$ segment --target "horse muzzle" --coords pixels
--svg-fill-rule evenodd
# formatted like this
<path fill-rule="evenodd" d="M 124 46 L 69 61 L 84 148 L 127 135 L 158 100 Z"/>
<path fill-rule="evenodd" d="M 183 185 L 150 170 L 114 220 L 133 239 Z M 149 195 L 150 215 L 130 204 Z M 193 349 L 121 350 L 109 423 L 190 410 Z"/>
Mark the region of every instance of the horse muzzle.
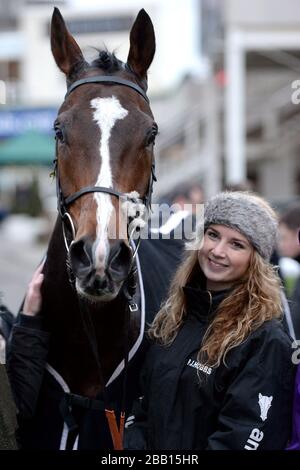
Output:
<path fill-rule="evenodd" d="M 72 243 L 69 252 L 71 268 L 76 278 L 76 286 L 79 293 L 83 296 L 95 301 L 111 300 L 117 295 L 123 283 L 129 275 L 130 269 L 132 262 L 132 252 L 130 248 L 124 241 L 118 240 L 111 246 L 104 260 L 100 262 L 96 260 L 93 251 L 93 242 L 89 237 L 84 237 L 79 240 Z"/>

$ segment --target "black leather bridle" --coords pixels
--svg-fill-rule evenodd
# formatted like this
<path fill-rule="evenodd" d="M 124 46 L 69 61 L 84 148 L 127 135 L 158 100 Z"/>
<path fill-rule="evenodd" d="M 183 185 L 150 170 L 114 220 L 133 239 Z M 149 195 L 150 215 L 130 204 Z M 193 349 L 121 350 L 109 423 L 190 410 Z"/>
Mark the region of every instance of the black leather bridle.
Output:
<path fill-rule="evenodd" d="M 58 161 L 56 156 L 54 163 L 54 172 L 56 176 L 56 186 L 58 211 L 63 222 L 67 219 L 69 220 L 71 227 L 73 238 L 75 237 L 75 229 L 71 217 L 66 208 L 83 195 L 96 192 L 105 193 L 135 203 L 141 203 L 145 206 L 147 211 L 151 211 L 151 203 L 153 188 L 153 184 L 156 180 L 155 171 L 155 165 L 154 161 L 152 162 L 150 180 L 149 178 L 148 190 L 143 198 L 135 198 L 126 193 L 122 193 L 110 187 L 94 186 L 88 186 L 81 189 L 73 194 L 66 197 L 64 196 L 60 185 L 60 181 L 58 169 Z M 78 80 L 71 84 L 66 93 L 65 99 L 78 87 L 86 84 L 97 83 L 122 85 L 132 89 L 141 95 L 149 105 L 149 100 L 144 90 L 138 85 L 130 81 L 117 76 L 94 76 Z M 65 239 L 66 246 L 68 250 L 68 247 Z"/>
<path fill-rule="evenodd" d="M 103 403 L 98 400 L 89 399 L 70 393 L 64 398 L 68 400 L 66 407 L 68 420 L 72 419 L 71 406 L 71 400 L 80 406 L 97 409 L 104 409 L 113 441 L 114 449 L 119 450 L 123 450 L 123 433 L 125 418 L 126 390 L 128 362 L 129 360 L 129 341 L 130 313 L 138 311 L 138 305 L 135 301 L 134 296 L 136 289 L 136 267 L 133 262 L 135 256 L 139 245 L 140 236 L 132 257 L 132 265 L 129 274 L 123 287 L 123 293 L 126 303 L 124 334 L 124 374 L 119 427 L 117 424 L 114 408 L 110 403 L 106 387 L 103 388 Z M 112 188 L 99 186 L 87 186 L 72 194 L 66 197 L 63 194 L 60 184 L 57 155 L 53 163 L 55 164 L 54 171 L 56 175 L 56 186 L 58 206 L 58 211 L 62 220 L 63 234 L 66 247 L 68 251 L 69 249 L 65 231 L 65 223 L 67 218 L 71 226 L 73 241 L 75 237 L 75 228 L 71 217 L 67 210 L 71 204 L 83 195 L 96 192 L 108 194 L 134 203 L 143 204 L 148 212 L 151 210 L 151 200 L 154 180 L 156 181 L 154 160 L 152 163 L 151 172 L 147 192 L 143 198 L 134 198 L 130 194 L 122 193 Z M 134 83 L 116 76 L 97 76 L 79 80 L 75 82 L 68 88 L 66 97 L 70 95 L 76 88 L 85 84 L 96 83 L 107 83 L 120 85 L 129 87 L 138 93 L 149 103 L 148 99 L 145 92 L 141 87 Z M 78 298 L 79 306 L 84 328 L 103 383 L 104 383 L 102 367 L 99 355 L 95 329 L 89 312 L 82 300 Z M 74 280 L 71 275 L 71 268 L 69 267 L 69 277 L 72 284 Z M 129 243 L 132 235 L 128 234 Z"/>

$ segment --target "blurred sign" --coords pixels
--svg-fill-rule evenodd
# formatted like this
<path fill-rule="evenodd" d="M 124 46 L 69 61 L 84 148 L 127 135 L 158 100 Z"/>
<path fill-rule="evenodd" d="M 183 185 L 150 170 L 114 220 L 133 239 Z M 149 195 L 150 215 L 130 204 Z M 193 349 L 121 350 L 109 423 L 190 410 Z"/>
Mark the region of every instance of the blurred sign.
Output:
<path fill-rule="evenodd" d="M 0 139 L 20 135 L 27 131 L 35 130 L 44 133 L 51 133 L 53 129 L 53 123 L 57 115 L 57 108 L 32 108 L 28 109 L 0 110 Z"/>

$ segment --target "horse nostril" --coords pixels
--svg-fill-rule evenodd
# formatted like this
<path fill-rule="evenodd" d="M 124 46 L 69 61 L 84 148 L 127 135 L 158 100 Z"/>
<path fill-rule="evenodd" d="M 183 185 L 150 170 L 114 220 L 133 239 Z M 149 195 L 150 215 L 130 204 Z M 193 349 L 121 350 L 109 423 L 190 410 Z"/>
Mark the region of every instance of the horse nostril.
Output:
<path fill-rule="evenodd" d="M 70 259 L 72 268 L 76 277 L 81 278 L 85 277 L 90 270 L 92 266 L 92 243 L 87 239 L 84 238 L 72 243 L 70 249 Z"/>
<path fill-rule="evenodd" d="M 119 282 L 124 280 L 127 276 L 130 268 L 131 262 L 131 250 L 124 242 L 120 242 L 111 247 L 108 265 L 109 274 L 113 280 Z"/>

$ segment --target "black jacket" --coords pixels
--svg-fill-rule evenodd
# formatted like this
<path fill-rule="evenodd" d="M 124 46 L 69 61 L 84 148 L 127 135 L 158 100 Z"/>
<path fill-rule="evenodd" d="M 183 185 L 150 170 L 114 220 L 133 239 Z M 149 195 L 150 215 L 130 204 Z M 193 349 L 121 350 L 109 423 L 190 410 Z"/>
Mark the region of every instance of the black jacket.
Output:
<path fill-rule="evenodd" d="M 177 450 L 198 450 L 209 449 L 213 450 L 264 449 L 284 449 L 290 436 L 292 400 L 294 377 L 294 367 L 291 360 L 291 340 L 283 329 L 279 321 L 273 320 L 265 323 L 255 331 L 240 345 L 229 352 L 226 361 L 226 366 L 222 364 L 217 369 L 205 368 L 197 361 L 197 354 L 204 334 L 218 304 L 224 297 L 224 293 L 214 296 L 211 303 L 209 293 L 188 286 L 185 290 L 188 314 L 184 323 L 176 338 L 170 347 L 164 347 L 155 343 L 150 349 L 142 375 L 142 385 L 144 396 L 135 406 L 136 422 L 126 430 L 126 449 Z M 199 384 L 198 373 L 201 379 Z"/>
<path fill-rule="evenodd" d="M 2 304 L 0 307 L 0 331 L 7 343 L 7 362 L 6 367 L 18 413 L 18 419 L 26 419 L 30 418 L 34 415 L 44 373 L 48 353 L 49 333 L 42 330 L 42 319 L 39 315 L 35 316 L 31 316 L 20 313 L 17 320 L 9 310 Z"/>
<path fill-rule="evenodd" d="M 42 330 L 42 321 L 41 317 L 24 315 L 20 313 L 17 323 L 13 326 L 11 338 L 8 347 L 7 369 L 14 397 L 18 410 L 18 415 L 19 421 L 26 420 L 32 417 L 35 412 L 43 378 L 48 352 L 49 340 L 50 334 Z"/>

